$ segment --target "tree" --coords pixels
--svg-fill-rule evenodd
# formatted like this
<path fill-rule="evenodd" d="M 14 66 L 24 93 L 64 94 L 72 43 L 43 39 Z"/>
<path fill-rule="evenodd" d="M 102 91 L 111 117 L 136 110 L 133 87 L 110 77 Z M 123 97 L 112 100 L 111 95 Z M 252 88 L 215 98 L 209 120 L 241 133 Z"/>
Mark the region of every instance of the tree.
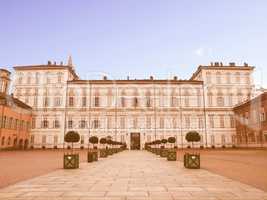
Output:
<path fill-rule="evenodd" d="M 93 148 L 95 144 L 98 144 L 98 137 L 96 136 L 92 136 L 89 138 L 89 142 L 93 144 Z"/>
<path fill-rule="evenodd" d="M 73 150 L 73 143 L 75 143 L 79 142 L 80 138 L 80 134 L 79 136 L 78 132 L 73 131 L 69 131 L 69 133 L 68 131 L 64 137 L 64 141 L 68 143 L 72 143 L 72 152 Z"/>
<path fill-rule="evenodd" d="M 107 139 L 105 138 L 101 138 L 100 140 L 100 144 L 105 145 L 107 143 Z"/>
<path fill-rule="evenodd" d="M 168 143 L 173 144 L 176 142 L 176 138 L 174 137 L 169 137 L 168 139 Z"/>
<path fill-rule="evenodd" d="M 194 141 L 195 142 L 199 142 L 201 139 L 200 134 L 196 131 L 189 131 L 186 135 L 186 139 L 188 142 L 192 142 L 192 148 L 193 146 Z"/>
<path fill-rule="evenodd" d="M 167 139 L 162 139 L 161 142 L 164 146 L 165 147 L 166 142 L 167 144 Z"/>

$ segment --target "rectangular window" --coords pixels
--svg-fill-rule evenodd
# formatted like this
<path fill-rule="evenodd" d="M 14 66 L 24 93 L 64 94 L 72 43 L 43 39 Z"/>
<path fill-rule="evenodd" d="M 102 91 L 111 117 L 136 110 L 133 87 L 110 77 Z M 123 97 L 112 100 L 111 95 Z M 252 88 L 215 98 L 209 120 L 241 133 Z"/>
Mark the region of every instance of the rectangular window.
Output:
<path fill-rule="evenodd" d="M 45 145 L 46 143 L 46 135 L 43 135 L 42 138 L 42 144 Z"/>
<path fill-rule="evenodd" d="M 68 120 L 68 127 L 69 129 L 73 128 L 73 121 L 72 120 Z"/>
<path fill-rule="evenodd" d="M 49 124 L 48 125 L 48 120 L 46 119 L 45 118 L 42 122 L 42 128 L 48 128 Z"/>
<path fill-rule="evenodd" d="M 209 115 L 209 118 L 210 128 L 214 128 L 214 116 L 213 115 Z"/>
<path fill-rule="evenodd" d="M 120 126 L 123 130 L 125 127 L 125 117 L 121 117 L 120 120 Z"/>
<path fill-rule="evenodd" d="M 121 106 L 124 107 L 125 107 L 125 98 L 123 97 L 121 97 Z"/>
<path fill-rule="evenodd" d="M 99 107 L 100 106 L 100 102 L 99 97 L 95 97 L 94 100 L 94 105 L 95 107 Z"/>
<path fill-rule="evenodd" d="M 160 118 L 160 129 L 164 129 L 164 118 Z"/>
<path fill-rule="evenodd" d="M 80 128 L 84 129 L 85 127 L 86 129 L 86 121 L 85 120 L 81 120 L 80 123 Z"/>
<path fill-rule="evenodd" d="M 54 145 L 55 147 L 58 143 L 58 136 L 56 134 L 54 137 Z"/>
<path fill-rule="evenodd" d="M 224 128 L 225 124 L 224 126 L 224 116 L 222 115 L 220 115 L 220 128 Z"/>
<path fill-rule="evenodd" d="M 54 123 L 54 128 L 60 128 L 60 125 L 59 120 L 55 120 Z"/>
<path fill-rule="evenodd" d="M 185 126 L 186 128 L 190 128 L 190 116 L 185 116 Z"/>
<path fill-rule="evenodd" d="M 151 117 L 147 117 L 146 122 L 146 127 L 149 129 L 151 129 Z"/>
<path fill-rule="evenodd" d="M 87 103 L 87 98 L 86 97 L 82 97 L 82 107 L 86 107 Z"/>
<path fill-rule="evenodd" d="M 100 127 L 100 123 L 99 120 L 95 119 L 93 122 L 93 127 L 94 129 L 98 129 Z"/>
<path fill-rule="evenodd" d="M 69 106 L 72 107 L 74 106 L 74 97 L 69 97 Z"/>
<path fill-rule="evenodd" d="M 231 114 L 230 117 L 230 127 L 233 128 L 235 127 L 235 120 L 233 116 Z"/>
<path fill-rule="evenodd" d="M 148 97 L 146 99 L 146 105 L 147 107 L 151 107 L 151 99 L 152 98 Z"/>
<path fill-rule="evenodd" d="M 49 105 L 49 98 L 48 97 L 44 97 L 43 107 L 44 105 L 44 107 L 48 107 Z"/>
<path fill-rule="evenodd" d="M 61 98 L 59 97 L 55 97 L 54 102 L 54 106 L 56 106 L 56 107 L 61 105 Z"/>

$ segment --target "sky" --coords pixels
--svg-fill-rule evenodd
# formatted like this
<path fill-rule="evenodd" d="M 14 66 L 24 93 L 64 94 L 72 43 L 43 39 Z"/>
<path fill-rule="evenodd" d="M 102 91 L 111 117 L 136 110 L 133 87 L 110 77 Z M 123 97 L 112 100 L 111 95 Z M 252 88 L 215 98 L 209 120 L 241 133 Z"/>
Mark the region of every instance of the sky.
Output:
<path fill-rule="evenodd" d="M 267 70 L 267 0 L 261 0 L 146 0 L 10 0 L 0 0 L 0 66 L 12 70 L 13 65 L 23 65 L 46 64 L 48 60 L 67 63 L 67 57 L 71 55 L 77 72 L 81 78 L 102 78 L 103 73 L 111 78 L 124 79 L 128 76 L 133 79 L 148 78 L 151 74 L 156 78 L 169 78 L 175 75 L 182 79 L 188 79 L 199 65 L 207 65 L 211 62 L 219 61 L 225 63 L 234 62 L 241 65 L 245 62 L 256 67 L 254 75 L 256 85 L 267 87 L 267 79 L 263 80 Z"/>

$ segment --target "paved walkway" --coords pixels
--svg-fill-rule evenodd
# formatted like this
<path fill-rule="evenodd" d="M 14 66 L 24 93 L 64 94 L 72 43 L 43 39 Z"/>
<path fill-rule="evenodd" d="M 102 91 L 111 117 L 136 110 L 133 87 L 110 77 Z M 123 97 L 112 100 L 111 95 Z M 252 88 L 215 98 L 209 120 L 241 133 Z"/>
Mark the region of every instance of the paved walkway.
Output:
<path fill-rule="evenodd" d="M 74 170 L 58 170 L 54 172 L 9 186 L 0 190 L 0 200 L 70 200 L 167 200 L 262 200 L 267 200 L 267 193 L 255 188 L 209 172 L 204 170 L 192 170 L 184 169 L 181 162 L 169 162 L 164 159 L 147 152 L 141 151 L 128 151 L 117 154 L 105 159 L 101 159 L 97 162 L 89 164 L 87 163 L 80 164 L 80 169 Z"/>

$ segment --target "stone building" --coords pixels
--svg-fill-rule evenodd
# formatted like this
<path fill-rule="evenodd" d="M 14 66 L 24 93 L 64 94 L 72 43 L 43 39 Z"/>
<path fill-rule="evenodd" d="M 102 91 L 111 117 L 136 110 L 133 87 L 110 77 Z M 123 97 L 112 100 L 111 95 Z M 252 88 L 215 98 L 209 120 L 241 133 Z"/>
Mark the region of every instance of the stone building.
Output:
<path fill-rule="evenodd" d="M 0 149 L 15 148 L 19 148 L 21 149 L 29 147 L 30 130 L 30 126 L 32 121 L 31 114 L 32 110 L 31 107 L 11 95 L 8 94 L 9 87 L 10 81 L 10 72 L 4 69 L 0 69 L 0 113 L 1 111 L 0 118 Z"/>
<path fill-rule="evenodd" d="M 249 147 L 263 147 L 263 146 L 267 147 L 267 120 L 266 116 L 267 110 L 267 92 L 264 92 L 258 96 L 246 102 L 236 106 L 234 109 L 235 114 L 236 118 L 236 128 L 237 144 L 238 146 Z"/>
<path fill-rule="evenodd" d="M 77 74 L 70 60 L 67 65 L 53 63 L 49 62 L 45 65 L 27 66 L 14 66 L 15 72 L 14 93 L 16 97 L 33 107 L 33 116 L 31 133 L 32 137 L 31 144 L 37 147 L 44 147 L 51 148 L 55 146 L 62 148 L 64 135 L 68 130 L 77 130 L 81 135 L 81 141 L 76 147 L 86 147 L 88 143 L 88 137 L 94 135 L 101 137 L 110 135 L 114 140 L 125 141 L 130 148 L 142 148 L 145 142 L 175 136 L 178 148 L 190 146 L 185 140 L 185 134 L 191 130 L 197 130 L 201 135 L 200 145 L 207 146 L 231 146 L 235 142 L 235 124 L 233 106 L 238 103 L 250 98 L 253 88 L 252 72 L 254 68 L 246 64 L 237 67 L 233 62 L 226 66 L 221 63 L 212 63 L 208 66 L 199 66 L 197 70 L 189 80 L 182 80 L 175 77 L 171 79 L 159 80 L 152 77 L 141 80 L 134 79 L 114 80 L 104 76 L 102 80 L 81 80 Z"/>

